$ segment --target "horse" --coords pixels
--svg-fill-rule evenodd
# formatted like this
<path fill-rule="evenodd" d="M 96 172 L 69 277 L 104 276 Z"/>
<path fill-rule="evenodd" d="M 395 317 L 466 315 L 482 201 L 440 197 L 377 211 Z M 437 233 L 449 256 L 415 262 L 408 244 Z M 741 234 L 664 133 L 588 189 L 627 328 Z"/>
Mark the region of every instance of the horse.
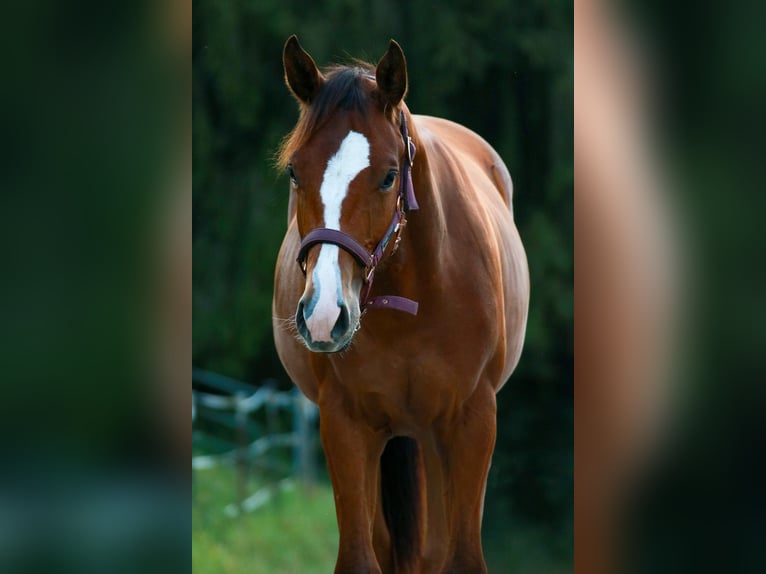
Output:
<path fill-rule="evenodd" d="M 276 162 L 289 174 L 288 225 L 276 264 L 273 306 L 273 328 L 277 352 L 290 378 L 319 409 L 321 440 L 334 493 L 339 536 L 335 573 L 487 573 L 481 542 L 481 527 L 486 483 L 496 436 L 496 395 L 518 363 L 524 341 L 529 299 L 528 261 L 513 218 L 511 177 L 499 154 L 479 135 L 451 121 L 411 113 L 404 101 L 408 86 L 406 60 L 400 45 L 393 40 L 376 66 L 359 61 L 320 69 L 293 34 L 283 48 L 284 81 L 299 104 L 300 119 L 282 143 Z"/>

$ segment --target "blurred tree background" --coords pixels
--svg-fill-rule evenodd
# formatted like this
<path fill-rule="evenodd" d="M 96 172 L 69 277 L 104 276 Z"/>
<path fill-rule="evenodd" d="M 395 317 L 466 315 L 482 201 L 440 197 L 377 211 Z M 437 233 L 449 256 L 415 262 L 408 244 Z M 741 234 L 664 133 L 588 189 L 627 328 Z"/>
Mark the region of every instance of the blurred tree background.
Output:
<path fill-rule="evenodd" d="M 275 353 L 271 329 L 271 305 L 274 263 L 286 226 L 288 179 L 273 168 L 273 153 L 297 119 L 297 106 L 284 85 L 280 52 L 288 35 L 295 33 L 320 66 L 354 57 L 376 62 L 392 37 L 401 44 L 407 56 L 410 86 L 407 102 L 413 113 L 443 116 L 475 130 L 496 148 L 513 174 L 515 218 L 527 251 L 532 282 L 530 311 L 525 348 L 518 368 L 498 398 L 498 439 L 486 498 L 485 533 L 489 553 L 517 530 L 532 529 L 546 541 L 541 552 L 557 556 L 564 565 L 572 562 L 573 416 L 573 127 L 573 2 L 558 0 L 479 0 L 436 3 L 424 0 L 367 1 L 245 0 L 194 0 L 193 5 L 193 302 L 193 361 L 196 366 L 255 383 L 272 376 L 290 385 Z"/>

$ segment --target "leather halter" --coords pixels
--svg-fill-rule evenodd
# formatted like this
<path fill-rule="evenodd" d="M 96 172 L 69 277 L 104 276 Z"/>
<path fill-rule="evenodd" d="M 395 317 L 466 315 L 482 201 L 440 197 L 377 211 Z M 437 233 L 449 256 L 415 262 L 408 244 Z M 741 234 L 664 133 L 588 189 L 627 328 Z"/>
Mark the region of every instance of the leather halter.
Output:
<path fill-rule="evenodd" d="M 406 156 L 401 166 L 400 181 L 395 211 L 387 230 L 375 248 L 371 253 L 353 237 L 339 230 L 324 228 L 317 228 L 308 233 L 302 240 L 297 259 L 301 271 L 306 275 L 306 261 L 309 250 L 316 244 L 330 243 L 338 246 L 350 254 L 364 269 L 364 284 L 360 307 L 363 313 L 369 309 L 389 308 L 416 315 L 418 310 L 418 303 L 407 298 L 396 296 L 388 296 L 370 297 L 375 270 L 384 257 L 386 249 L 393 236 L 394 244 L 389 256 L 397 250 L 401 238 L 401 234 L 406 224 L 406 213 L 419 209 L 414 192 L 411 170 L 416 150 L 415 146 L 408 132 L 404 111 L 401 111 L 401 134 L 405 144 Z"/>

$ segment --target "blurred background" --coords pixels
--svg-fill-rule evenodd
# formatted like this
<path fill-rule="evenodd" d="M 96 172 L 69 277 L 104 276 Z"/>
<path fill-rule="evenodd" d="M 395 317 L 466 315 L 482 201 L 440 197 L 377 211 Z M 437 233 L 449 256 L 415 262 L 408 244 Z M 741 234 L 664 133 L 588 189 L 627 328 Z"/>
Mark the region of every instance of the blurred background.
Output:
<path fill-rule="evenodd" d="M 576 315 L 575 533 L 576 571 L 585 574 L 620 572 L 766 572 L 763 535 L 766 530 L 766 497 L 764 493 L 766 442 L 764 375 L 765 314 L 763 154 L 766 84 L 762 60 L 764 3 L 732 3 L 578 0 L 575 6 L 575 200 Z"/>
<path fill-rule="evenodd" d="M 284 84 L 281 57 L 284 40 L 294 32 L 320 66 L 357 57 L 376 63 L 392 37 L 400 43 L 407 57 L 410 86 L 407 102 L 413 113 L 443 116 L 471 128 L 488 140 L 506 161 L 514 181 L 514 213 L 529 258 L 532 292 L 525 348 L 517 370 L 499 396 L 497 445 L 489 478 L 484 519 L 484 545 L 491 572 L 571 572 L 573 557 L 573 22 L 572 2 L 530 0 L 514 2 L 495 0 L 446 3 L 437 7 L 426 1 L 373 2 L 369 1 L 201 0 L 193 1 L 193 372 L 195 401 L 193 432 L 193 568 L 200 572 L 330 572 L 338 545 L 332 496 L 317 438 L 315 412 L 295 393 L 276 356 L 271 331 L 271 306 L 274 262 L 286 227 L 288 180 L 273 168 L 273 153 L 297 120 L 297 106 Z"/>

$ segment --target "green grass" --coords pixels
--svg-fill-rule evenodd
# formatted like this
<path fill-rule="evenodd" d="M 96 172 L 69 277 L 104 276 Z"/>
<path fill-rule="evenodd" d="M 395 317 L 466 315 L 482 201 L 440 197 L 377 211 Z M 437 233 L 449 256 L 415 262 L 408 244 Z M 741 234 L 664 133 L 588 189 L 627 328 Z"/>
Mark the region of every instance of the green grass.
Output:
<path fill-rule="evenodd" d="M 252 512 L 231 518 L 224 513 L 224 507 L 236 500 L 236 477 L 233 469 L 218 468 L 196 471 L 194 477 L 192 515 L 192 564 L 194 572 L 200 574 L 326 574 L 333 571 L 338 543 L 338 536 L 332 491 L 329 485 L 316 486 L 307 491 L 297 486 L 291 490 L 277 493 L 266 505 Z M 260 486 L 254 479 L 248 486 L 248 493 L 252 494 Z"/>
<path fill-rule="evenodd" d="M 237 485 L 235 471 L 230 467 L 196 471 L 194 477 L 192 519 L 192 563 L 194 574 L 327 574 L 333 571 L 338 544 L 338 536 L 332 491 L 329 484 L 322 483 L 307 491 L 297 486 L 291 490 L 278 493 L 264 506 L 254 511 L 233 518 L 226 515 L 223 508 L 236 500 Z M 525 574 L 564 574 L 572 572 L 571 553 L 571 534 L 555 534 L 527 525 L 513 524 L 509 516 L 502 520 L 486 521 L 484 531 L 484 549 L 490 573 L 517 572 Z M 252 479 L 246 490 L 251 495 L 261 484 Z"/>

